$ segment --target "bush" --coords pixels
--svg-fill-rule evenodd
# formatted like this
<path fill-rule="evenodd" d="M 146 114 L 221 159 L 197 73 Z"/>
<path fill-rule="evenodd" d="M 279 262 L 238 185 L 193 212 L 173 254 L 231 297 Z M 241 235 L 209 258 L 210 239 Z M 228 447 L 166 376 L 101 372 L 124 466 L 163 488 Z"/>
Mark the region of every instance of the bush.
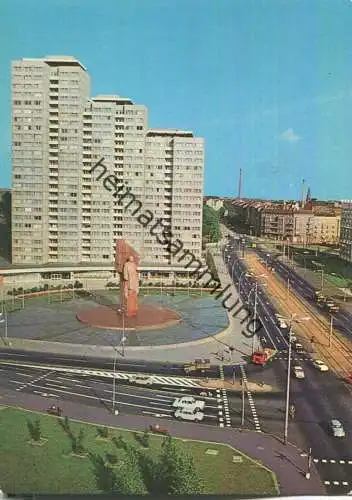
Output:
<path fill-rule="evenodd" d="M 140 439 L 141 444 L 143 447 L 148 448 L 150 444 L 150 435 L 148 429 L 145 429 L 144 433 L 143 434 Z"/>
<path fill-rule="evenodd" d="M 118 458 L 116 454 L 112 453 L 106 453 L 106 461 L 110 463 L 111 465 L 115 465 L 118 461 Z"/>
<path fill-rule="evenodd" d="M 107 439 L 109 436 L 109 428 L 105 426 L 106 427 L 102 427 L 98 428 L 98 433 L 100 437 Z"/>

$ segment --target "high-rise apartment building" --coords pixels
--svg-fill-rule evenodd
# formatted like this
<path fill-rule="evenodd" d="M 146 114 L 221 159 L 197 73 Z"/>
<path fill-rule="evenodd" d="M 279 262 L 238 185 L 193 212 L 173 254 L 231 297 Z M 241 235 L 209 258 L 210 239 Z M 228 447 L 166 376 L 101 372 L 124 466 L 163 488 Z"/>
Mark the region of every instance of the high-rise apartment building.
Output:
<path fill-rule="evenodd" d="M 90 99 L 89 75 L 83 65 L 73 57 L 47 57 L 43 59 L 25 59 L 13 62 L 12 75 L 13 107 L 13 180 L 12 213 L 12 260 L 14 264 L 73 263 L 88 262 L 113 262 L 116 238 L 126 238 L 136 249 L 145 263 L 173 264 L 176 258 L 150 234 L 150 229 L 141 225 L 131 210 L 126 210 L 91 170 L 102 158 L 108 174 L 114 175 L 121 186 L 127 186 L 145 209 L 151 210 L 155 218 L 162 218 L 164 226 L 198 259 L 201 255 L 203 176 L 203 139 L 193 137 L 193 133 L 176 130 L 149 130 L 146 106 L 134 104 L 130 99 L 103 95 Z"/>
<path fill-rule="evenodd" d="M 342 201 L 341 221 L 340 242 L 340 257 L 348 262 L 352 263 L 352 200 L 350 201 Z"/>

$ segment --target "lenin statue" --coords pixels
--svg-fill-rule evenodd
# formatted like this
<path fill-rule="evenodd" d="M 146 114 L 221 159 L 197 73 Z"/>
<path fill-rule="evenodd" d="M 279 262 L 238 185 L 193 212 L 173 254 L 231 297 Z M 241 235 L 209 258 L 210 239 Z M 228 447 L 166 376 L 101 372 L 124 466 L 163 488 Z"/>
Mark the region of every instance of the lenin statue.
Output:
<path fill-rule="evenodd" d="M 139 264 L 139 254 L 127 243 L 123 239 L 119 239 L 116 243 L 115 266 L 120 278 L 120 310 L 128 317 L 132 317 L 137 316 L 138 306 L 139 278 L 137 268 Z"/>

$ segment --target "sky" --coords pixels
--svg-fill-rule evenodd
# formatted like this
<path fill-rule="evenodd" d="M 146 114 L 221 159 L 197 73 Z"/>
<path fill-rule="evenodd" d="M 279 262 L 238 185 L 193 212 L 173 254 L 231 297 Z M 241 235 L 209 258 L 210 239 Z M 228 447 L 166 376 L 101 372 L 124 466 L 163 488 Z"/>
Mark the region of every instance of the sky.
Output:
<path fill-rule="evenodd" d="M 325 199 L 352 199 L 352 1 L 345 0 L 0 0 L 0 187 L 11 187 L 11 61 L 23 58 L 40 58 L 49 55 L 71 55 L 80 60 L 86 67 L 91 77 L 91 96 L 99 94 L 117 94 L 147 106 L 150 128 L 176 128 L 190 130 L 205 140 L 205 195 L 237 196 L 239 168 L 243 170 L 243 197 L 294 199 L 300 198 L 302 178 L 310 186 L 313 197 Z"/>

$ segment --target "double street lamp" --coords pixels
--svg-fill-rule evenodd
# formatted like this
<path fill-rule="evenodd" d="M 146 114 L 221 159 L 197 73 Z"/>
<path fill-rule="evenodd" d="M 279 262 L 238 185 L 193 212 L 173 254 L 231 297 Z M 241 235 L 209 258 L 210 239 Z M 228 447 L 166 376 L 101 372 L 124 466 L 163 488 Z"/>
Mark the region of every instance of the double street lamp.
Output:
<path fill-rule="evenodd" d="M 7 341 L 8 335 L 8 321 L 6 309 L 5 308 L 3 313 L 2 311 L 0 314 L 0 323 L 3 324 L 4 324 L 5 331 L 4 332 L 4 337 L 5 341 Z"/>
<path fill-rule="evenodd" d="M 125 335 L 125 309 L 123 304 L 119 312 L 122 314 L 122 334 L 119 345 L 114 347 L 114 353 L 113 372 L 112 405 L 112 411 L 114 415 L 118 415 L 119 411 L 116 407 L 116 389 L 117 367 L 117 359 L 119 354 L 124 357 L 125 355 L 125 343 L 127 339 Z M 121 353 L 119 352 L 118 347 L 122 347 Z"/>
<path fill-rule="evenodd" d="M 292 327 L 294 323 L 301 323 L 302 321 L 306 321 L 310 320 L 310 317 L 297 317 L 297 313 L 292 313 L 289 322 L 289 328 L 288 351 L 288 356 L 287 375 L 286 394 L 285 413 L 284 436 L 284 444 L 286 445 L 288 441 L 288 424 L 289 420 L 290 398 L 290 390 L 291 372 L 292 350 Z"/>

